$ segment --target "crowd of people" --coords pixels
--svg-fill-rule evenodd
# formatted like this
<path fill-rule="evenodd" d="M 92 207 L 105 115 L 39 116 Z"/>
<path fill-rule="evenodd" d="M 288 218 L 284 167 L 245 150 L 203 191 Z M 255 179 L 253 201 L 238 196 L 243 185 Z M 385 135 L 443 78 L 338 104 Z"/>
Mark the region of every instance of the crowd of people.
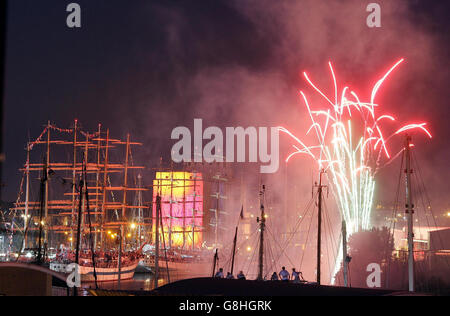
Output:
<path fill-rule="evenodd" d="M 215 274 L 215 278 L 225 278 L 223 270 L 223 268 L 220 268 L 218 272 Z M 243 272 L 244 271 L 240 271 L 238 275 L 237 274 L 237 279 L 240 280 L 245 280 L 246 278 Z M 231 274 L 233 273 L 228 272 L 226 278 L 227 279 L 235 279 L 235 277 Z"/>
<path fill-rule="evenodd" d="M 119 254 L 118 251 L 96 251 L 94 255 L 96 267 L 101 268 L 110 268 L 117 267 L 119 258 Z M 63 249 L 58 249 L 56 256 L 56 262 L 67 263 L 74 262 L 76 257 L 75 252 L 69 250 Z M 135 251 L 129 251 L 121 254 L 121 262 L 123 266 L 126 266 L 133 263 L 142 258 L 141 254 Z M 91 250 L 81 250 L 79 256 L 82 266 L 93 266 L 92 259 L 93 258 Z"/>
<path fill-rule="evenodd" d="M 305 282 L 305 279 L 303 277 L 302 272 L 298 271 L 297 272 L 295 268 L 292 269 L 292 273 L 288 272 L 285 267 L 282 267 L 282 269 L 279 273 L 275 272 L 272 275 L 270 280 L 273 281 L 278 281 L 287 282 L 291 281 L 294 283 L 298 283 Z M 215 278 L 217 278 L 235 279 L 235 278 L 232 273 L 228 272 L 227 273 L 226 278 L 224 274 L 223 268 L 220 268 L 215 275 Z M 243 272 L 244 271 L 240 271 L 236 278 L 239 280 L 245 280 L 246 278 Z"/>

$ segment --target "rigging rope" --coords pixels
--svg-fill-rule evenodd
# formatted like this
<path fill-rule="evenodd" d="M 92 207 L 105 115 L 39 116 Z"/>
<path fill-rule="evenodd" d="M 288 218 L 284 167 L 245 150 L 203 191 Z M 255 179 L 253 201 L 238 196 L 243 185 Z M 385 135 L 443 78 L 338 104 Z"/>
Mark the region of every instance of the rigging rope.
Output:
<path fill-rule="evenodd" d="M 420 166 L 417 160 L 417 158 L 414 152 L 413 152 L 412 156 L 413 164 L 416 168 L 418 171 L 418 176 L 415 176 L 415 178 L 420 181 L 417 181 L 419 186 L 421 186 L 423 195 L 421 195 L 422 201 L 423 206 L 426 212 L 427 207 L 425 205 L 423 198 L 425 198 L 431 214 L 435 225 L 434 227 L 438 230 L 437 220 L 436 222 L 436 217 L 431 206 L 431 200 L 426 189 L 425 183 L 423 177 Z M 440 235 L 438 231 L 436 234 L 441 244 L 441 247 L 444 248 L 444 242 L 443 242 L 441 234 Z M 446 263 L 450 268 L 450 264 L 448 258 L 449 257 L 444 257 Z M 429 224 L 428 228 L 431 229 L 431 227 Z M 428 223 L 428 219 L 425 214 L 427 221 Z"/>
<path fill-rule="evenodd" d="M 304 257 L 304 255 L 306 251 L 305 252 L 306 248 L 306 247 L 308 244 L 309 237 L 312 223 L 314 218 L 314 211 L 312 214 L 310 223 L 308 228 L 307 237 L 305 243 L 305 247 L 303 251 L 300 263 L 300 271 L 302 268 Z"/>
<path fill-rule="evenodd" d="M 390 234 L 387 239 L 386 252 L 385 257 L 388 263 L 387 272 L 385 278 L 385 283 L 387 288 L 389 288 L 389 279 L 392 260 L 392 253 L 387 249 L 391 243 L 394 243 L 394 235 L 396 224 L 397 218 L 397 214 L 399 210 L 400 188 L 403 171 L 404 155 L 402 155 L 400 165 L 399 175 L 398 180 L 395 199 L 394 206 L 392 213 L 392 220 L 389 229 Z"/>

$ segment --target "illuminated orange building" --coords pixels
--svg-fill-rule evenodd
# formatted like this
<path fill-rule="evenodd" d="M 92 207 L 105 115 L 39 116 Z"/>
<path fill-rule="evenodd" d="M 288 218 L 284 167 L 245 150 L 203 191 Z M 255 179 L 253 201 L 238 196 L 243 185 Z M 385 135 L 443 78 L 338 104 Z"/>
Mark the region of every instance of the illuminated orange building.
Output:
<path fill-rule="evenodd" d="M 161 211 L 162 225 L 164 233 L 164 241 L 167 247 L 177 247 L 187 249 L 193 249 L 200 248 L 203 241 L 203 179 L 201 173 L 168 171 L 170 172 L 156 172 L 156 176 L 153 182 L 153 219 L 156 220 L 156 197 L 159 193 L 161 197 Z M 155 221 L 153 224 L 153 234 L 155 234 Z"/>

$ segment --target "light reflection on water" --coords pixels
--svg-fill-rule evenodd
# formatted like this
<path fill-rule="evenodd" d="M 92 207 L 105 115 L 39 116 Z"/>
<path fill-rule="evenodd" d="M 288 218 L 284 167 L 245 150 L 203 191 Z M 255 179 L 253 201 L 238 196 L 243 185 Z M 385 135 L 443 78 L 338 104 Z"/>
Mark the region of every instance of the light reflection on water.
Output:
<path fill-rule="evenodd" d="M 99 282 L 98 285 L 100 289 L 111 290 L 117 290 L 140 291 L 150 291 L 155 288 L 154 275 L 150 273 L 136 273 L 133 279 L 129 280 L 122 280 L 120 283 L 120 289 L 119 286 L 118 281 L 103 282 Z M 169 283 L 169 278 L 170 278 L 170 282 L 197 277 L 203 277 L 208 275 L 204 275 L 188 273 L 177 271 L 173 271 L 168 276 L 166 272 L 161 272 L 158 283 L 159 287 Z M 82 287 L 85 289 L 95 288 L 95 284 L 92 282 L 87 282 L 82 284 Z M 87 290 L 85 294 L 88 295 Z"/>

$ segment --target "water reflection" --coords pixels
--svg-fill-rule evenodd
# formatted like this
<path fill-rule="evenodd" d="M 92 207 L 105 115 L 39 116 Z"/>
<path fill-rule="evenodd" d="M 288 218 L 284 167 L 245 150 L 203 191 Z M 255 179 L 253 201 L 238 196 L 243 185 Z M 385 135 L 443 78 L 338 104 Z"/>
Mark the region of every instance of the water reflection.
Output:
<path fill-rule="evenodd" d="M 155 287 L 154 274 L 148 273 L 136 273 L 133 279 L 129 280 L 122 280 L 119 287 L 119 281 L 101 282 L 98 283 L 99 288 L 107 290 L 116 290 L 139 291 L 152 291 Z M 207 276 L 198 274 L 194 275 L 191 273 L 186 273 L 178 271 L 170 272 L 169 276 L 166 271 L 159 274 L 158 286 L 162 286 L 170 282 L 197 277 Z M 87 282 L 82 284 L 85 294 L 89 295 L 88 294 L 87 290 L 96 288 L 94 282 Z"/>

